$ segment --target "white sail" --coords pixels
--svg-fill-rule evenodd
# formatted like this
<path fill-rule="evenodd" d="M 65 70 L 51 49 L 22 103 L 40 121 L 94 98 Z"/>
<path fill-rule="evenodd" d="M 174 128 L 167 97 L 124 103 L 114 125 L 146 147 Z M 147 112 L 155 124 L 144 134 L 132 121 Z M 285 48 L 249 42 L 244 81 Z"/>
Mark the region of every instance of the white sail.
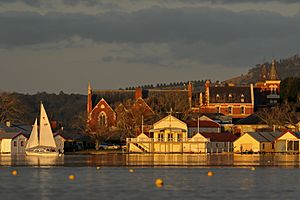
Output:
<path fill-rule="evenodd" d="M 51 128 L 46 112 L 42 103 L 41 104 L 40 122 L 39 139 L 39 145 L 42 146 L 52 147 L 56 148 L 56 146 L 53 135 Z"/>
<path fill-rule="evenodd" d="M 36 119 L 32 130 L 30 136 L 30 137 L 27 142 L 26 146 L 26 150 L 27 149 L 35 147 L 39 145 L 38 140 L 38 132 L 37 119 Z"/>

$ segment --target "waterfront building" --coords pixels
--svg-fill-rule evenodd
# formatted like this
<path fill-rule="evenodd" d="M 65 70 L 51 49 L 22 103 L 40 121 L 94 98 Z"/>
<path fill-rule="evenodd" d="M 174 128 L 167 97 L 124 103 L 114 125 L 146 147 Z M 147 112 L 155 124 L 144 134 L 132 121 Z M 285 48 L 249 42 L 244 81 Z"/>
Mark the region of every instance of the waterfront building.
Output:
<path fill-rule="evenodd" d="M 10 132 L 6 133 L 1 133 L 0 136 L 0 153 L 9 154 L 25 154 L 25 148 L 27 140 L 27 135 L 23 134 L 25 133 L 17 132 Z"/>
<path fill-rule="evenodd" d="M 276 138 L 275 145 L 275 150 L 276 152 L 285 153 L 299 153 L 300 147 L 299 149 L 300 133 L 298 132 L 286 131 Z"/>
<path fill-rule="evenodd" d="M 151 129 L 148 137 L 144 132 L 135 138 L 127 138 L 127 148 L 129 152 L 137 152 L 160 153 L 210 153 L 233 152 L 233 145 L 232 143 L 237 137 L 232 134 L 228 133 L 202 133 L 202 132 L 194 134 L 192 137 L 187 137 L 191 134 L 188 134 L 188 127 L 186 123 L 178 119 L 170 114 L 164 118 L 153 124 L 153 129 Z"/>
<path fill-rule="evenodd" d="M 57 147 L 57 151 L 61 153 L 78 151 L 90 148 L 93 148 L 94 146 L 92 143 L 91 138 L 86 135 L 83 135 L 79 133 L 76 133 L 73 131 L 60 130 L 52 134 L 54 134 L 54 139 Z"/>
<path fill-rule="evenodd" d="M 279 132 L 248 132 L 250 133 L 246 133 L 237 139 L 233 142 L 234 148 L 234 152 L 237 153 L 251 152 L 252 153 L 273 152 L 275 152 L 275 140 L 283 133 Z"/>

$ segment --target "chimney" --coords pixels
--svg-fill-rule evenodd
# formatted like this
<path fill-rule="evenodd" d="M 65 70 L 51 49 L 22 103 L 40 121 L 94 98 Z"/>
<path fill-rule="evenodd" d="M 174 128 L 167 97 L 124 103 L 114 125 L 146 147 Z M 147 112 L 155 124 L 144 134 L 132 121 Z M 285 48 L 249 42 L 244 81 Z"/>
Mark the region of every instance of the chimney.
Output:
<path fill-rule="evenodd" d="M 137 87 L 135 91 L 135 98 L 136 100 L 140 98 L 142 98 L 142 88 L 138 87 Z"/>

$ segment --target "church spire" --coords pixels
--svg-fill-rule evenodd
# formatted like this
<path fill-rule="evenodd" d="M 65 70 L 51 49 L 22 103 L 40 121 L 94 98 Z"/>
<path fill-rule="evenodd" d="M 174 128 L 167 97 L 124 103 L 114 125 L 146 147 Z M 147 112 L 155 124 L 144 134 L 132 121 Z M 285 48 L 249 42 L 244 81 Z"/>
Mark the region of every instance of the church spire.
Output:
<path fill-rule="evenodd" d="M 275 61 L 273 58 L 271 67 L 270 72 L 270 80 L 277 80 L 278 78 L 276 67 Z"/>
<path fill-rule="evenodd" d="M 260 77 L 261 81 L 265 81 L 267 78 L 267 72 L 266 65 L 264 64 L 261 65 L 261 70 Z"/>
<path fill-rule="evenodd" d="M 89 116 L 89 114 L 92 110 L 92 91 L 90 83 L 90 80 L 88 83 L 88 88 L 87 103 L 87 113 Z"/>

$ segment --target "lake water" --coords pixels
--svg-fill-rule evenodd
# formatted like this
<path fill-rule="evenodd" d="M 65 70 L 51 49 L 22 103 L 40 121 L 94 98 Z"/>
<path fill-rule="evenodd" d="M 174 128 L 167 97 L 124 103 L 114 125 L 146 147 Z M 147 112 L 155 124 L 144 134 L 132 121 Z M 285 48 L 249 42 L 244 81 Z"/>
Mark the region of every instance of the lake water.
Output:
<path fill-rule="evenodd" d="M 6 199 L 102 199 L 228 199 L 299 199 L 300 167 L 299 155 L 217 155 L 175 154 L 107 154 L 103 155 L 66 155 L 59 158 L 46 158 L 0 155 L 0 199 Z M 164 186 L 159 188 L 154 185 L 157 178 L 164 179 Z M 72 174 L 76 175 L 74 180 L 69 180 L 68 176 Z M 18 173 L 15 177 L 11 173 L 15 169 Z M 212 171 L 214 176 L 207 176 L 208 171 Z M 135 170 L 130 173 L 130 169 Z"/>

